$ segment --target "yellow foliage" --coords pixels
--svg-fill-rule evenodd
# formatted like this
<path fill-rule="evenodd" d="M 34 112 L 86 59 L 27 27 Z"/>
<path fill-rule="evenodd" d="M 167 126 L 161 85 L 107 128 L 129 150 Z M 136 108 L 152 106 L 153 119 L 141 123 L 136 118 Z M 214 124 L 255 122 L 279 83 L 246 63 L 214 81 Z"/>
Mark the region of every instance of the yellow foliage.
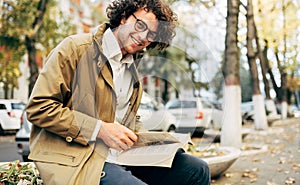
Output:
<path fill-rule="evenodd" d="M 292 92 L 297 90 L 300 91 L 300 77 L 296 78 L 295 77 L 293 78 L 289 76 L 287 79 L 287 87 L 291 92 L 292 90 Z"/>

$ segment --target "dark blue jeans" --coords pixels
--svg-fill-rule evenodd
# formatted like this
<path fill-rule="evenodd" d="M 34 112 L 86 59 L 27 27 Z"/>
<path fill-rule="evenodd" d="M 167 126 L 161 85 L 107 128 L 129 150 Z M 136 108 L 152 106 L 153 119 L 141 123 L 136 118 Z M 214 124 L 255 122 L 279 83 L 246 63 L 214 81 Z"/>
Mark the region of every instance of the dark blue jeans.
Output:
<path fill-rule="evenodd" d="M 109 163 L 105 163 L 104 168 L 105 176 L 101 179 L 100 184 L 103 185 L 147 185 L 145 184 L 154 185 L 210 185 L 210 172 L 207 163 L 200 159 L 191 155 L 187 154 L 180 150 L 179 150 L 175 157 L 171 168 L 160 167 L 138 166 L 121 166 Z"/>

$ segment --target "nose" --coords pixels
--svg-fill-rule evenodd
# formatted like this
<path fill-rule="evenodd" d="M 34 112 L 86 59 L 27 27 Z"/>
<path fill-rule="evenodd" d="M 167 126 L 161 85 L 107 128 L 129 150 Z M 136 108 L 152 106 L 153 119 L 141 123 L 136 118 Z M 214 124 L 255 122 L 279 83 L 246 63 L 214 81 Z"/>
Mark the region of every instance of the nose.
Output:
<path fill-rule="evenodd" d="M 139 32 L 139 36 L 140 38 L 139 37 L 140 40 L 146 42 L 147 40 L 148 42 L 147 37 L 149 30 L 146 30 L 142 32 Z"/>

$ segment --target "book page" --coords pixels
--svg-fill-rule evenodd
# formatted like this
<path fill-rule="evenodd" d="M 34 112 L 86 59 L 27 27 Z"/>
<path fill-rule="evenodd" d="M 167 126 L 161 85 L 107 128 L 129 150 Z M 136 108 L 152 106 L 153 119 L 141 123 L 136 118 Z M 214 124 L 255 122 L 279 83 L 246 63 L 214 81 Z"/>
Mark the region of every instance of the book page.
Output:
<path fill-rule="evenodd" d="M 131 149 L 121 152 L 115 151 L 117 150 L 110 149 L 111 154 L 107 159 L 108 162 L 114 163 L 122 165 L 143 166 L 156 166 L 171 167 L 173 159 L 176 153 L 179 148 L 183 148 L 191 140 L 190 135 L 186 134 L 172 133 L 173 134 L 161 132 L 146 132 L 144 133 L 138 133 L 139 140 L 137 145 L 134 145 Z"/>
<path fill-rule="evenodd" d="M 193 144 L 191 138 L 190 134 L 174 133 L 168 133 L 171 135 L 180 142 L 184 145 L 189 144 Z"/>
<path fill-rule="evenodd" d="M 123 152 L 118 156 L 117 161 L 120 164 L 138 166 L 158 166 L 171 167 L 172 161 L 176 153 L 176 151 L 183 145 L 180 143 L 172 143 L 174 144 L 160 145 L 156 145 L 137 147 L 131 149 Z"/>
<path fill-rule="evenodd" d="M 138 135 L 138 140 L 134 145 L 134 147 L 139 146 L 159 145 L 166 144 L 176 143 L 180 142 L 180 141 L 171 135 L 167 132 L 139 132 L 141 133 L 136 133 L 137 137 Z"/>

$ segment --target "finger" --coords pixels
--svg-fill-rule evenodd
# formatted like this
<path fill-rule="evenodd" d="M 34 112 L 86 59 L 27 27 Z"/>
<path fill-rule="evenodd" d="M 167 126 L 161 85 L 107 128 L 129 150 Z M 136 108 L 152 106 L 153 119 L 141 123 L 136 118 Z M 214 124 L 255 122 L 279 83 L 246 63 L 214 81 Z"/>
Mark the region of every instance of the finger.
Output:
<path fill-rule="evenodd" d="M 125 149 L 129 149 L 132 145 L 133 147 L 134 143 L 131 139 L 127 138 L 128 139 L 123 138 L 125 139 L 121 139 L 122 143 L 123 143 L 128 147 Z M 127 137 L 127 136 L 126 135 L 126 137 Z"/>
<path fill-rule="evenodd" d="M 119 151 L 119 152 L 124 150 L 120 145 L 120 144 L 115 143 L 110 146 L 110 147 L 118 151 Z"/>
<path fill-rule="evenodd" d="M 138 138 L 136 134 L 132 131 L 126 127 L 125 126 L 126 130 L 126 134 L 129 139 L 134 142 L 136 142 Z"/>
<path fill-rule="evenodd" d="M 129 138 L 123 142 L 129 147 L 127 148 L 129 148 L 134 145 L 134 142 L 130 139 Z"/>
<path fill-rule="evenodd" d="M 123 150 L 127 150 L 130 146 L 127 145 L 127 142 L 130 142 L 128 143 L 132 142 L 127 136 L 123 134 L 123 137 L 121 138 L 115 137 L 111 138 L 113 143 L 114 143 L 115 146 L 116 144 L 116 148 L 118 151 Z"/>
<path fill-rule="evenodd" d="M 118 145 L 120 146 L 118 147 L 122 149 L 120 150 L 125 150 L 129 149 L 129 147 L 126 143 L 122 142 L 121 141 Z"/>

